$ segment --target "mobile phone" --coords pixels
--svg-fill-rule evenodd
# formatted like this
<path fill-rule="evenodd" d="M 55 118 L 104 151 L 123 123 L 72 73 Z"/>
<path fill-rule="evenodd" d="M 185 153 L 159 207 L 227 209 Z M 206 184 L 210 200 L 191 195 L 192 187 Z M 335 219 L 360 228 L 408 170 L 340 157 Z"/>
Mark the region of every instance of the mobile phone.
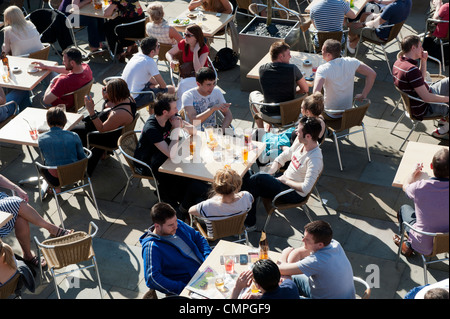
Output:
<path fill-rule="evenodd" d="M 216 16 L 219 17 L 221 16 L 221 13 L 217 13 Z"/>
<path fill-rule="evenodd" d="M 248 262 L 248 256 L 245 254 L 241 254 L 239 258 L 239 263 L 242 265 L 246 265 Z"/>
<path fill-rule="evenodd" d="M 224 265 L 224 257 L 222 254 L 220 257 L 220 264 L 223 265 Z"/>

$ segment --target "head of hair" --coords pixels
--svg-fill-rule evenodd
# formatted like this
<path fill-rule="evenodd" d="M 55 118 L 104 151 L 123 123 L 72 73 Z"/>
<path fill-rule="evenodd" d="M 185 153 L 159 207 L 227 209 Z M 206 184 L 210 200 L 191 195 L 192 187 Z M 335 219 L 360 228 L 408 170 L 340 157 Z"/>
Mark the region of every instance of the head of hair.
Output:
<path fill-rule="evenodd" d="M 324 109 L 324 98 L 322 93 L 318 91 L 317 91 L 310 95 L 308 96 L 303 100 L 302 107 L 306 110 L 310 111 L 313 115 L 317 117 L 321 115 L 323 113 Z"/>
<path fill-rule="evenodd" d="M 275 41 L 270 47 L 270 51 L 271 60 L 273 61 L 277 59 L 279 55 L 290 49 L 290 46 L 286 43 L 283 41 Z"/>
<path fill-rule="evenodd" d="M 319 137 L 322 127 L 320 121 L 315 117 L 307 117 L 305 116 L 300 119 L 300 123 L 301 123 L 303 127 L 302 130 L 303 136 L 306 136 L 308 134 L 310 135 L 313 141 L 317 141 Z"/>
<path fill-rule="evenodd" d="M 169 204 L 162 202 L 156 204 L 151 208 L 150 215 L 152 219 L 153 223 L 157 223 L 157 224 L 161 225 L 165 223 L 167 219 L 173 218 L 176 214 L 176 210 Z"/>
<path fill-rule="evenodd" d="M 421 41 L 420 42 L 420 37 L 419 37 L 416 35 L 407 35 L 401 42 L 401 52 L 404 54 L 409 52 L 412 50 L 413 46 L 418 46 Z"/>
<path fill-rule="evenodd" d="M 322 50 L 323 50 L 327 53 L 331 54 L 334 60 L 335 59 L 341 56 L 341 43 L 338 41 L 334 39 L 328 39 L 323 43 Z"/>
<path fill-rule="evenodd" d="M 325 247 L 326 246 L 329 245 L 332 239 L 333 234 L 332 229 L 329 223 L 326 222 L 321 220 L 317 220 L 307 224 L 304 228 L 309 234 L 311 234 L 314 239 L 315 243 L 323 243 Z"/>
<path fill-rule="evenodd" d="M 63 108 L 56 106 L 54 107 L 50 107 L 47 112 L 46 115 L 47 123 L 49 127 L 53 127 L 55 126 L 60 127 L 64 127 L 65 126 L 67 122 L 67 118 L 66 116 Z"/>
<path fill-rule="evenodd" d="M 242 184 L 242 179 L 237 172 L 230 168 L 226 168 L 222 169 L 219 169 L 214 176 L 214 180 L 212 184 L 212 190 L 214 194 L 225 195 L 239 192 L 241 188 Z"/>
<path fill-rule="evenodd" d="M 119 78 L 115 78 L 107 82 L 106 89 L 106 93 L 108 97 L 108 100 L 112 102 L 113 103 L 117 103 L 129 97 L 130 97 L 130 92 L 127 84 L 123 79 Z"/>
<path fill-rule="evenodd" d="M 438 150 L 434 155 L 432 161 L 433 169 L 433 173 L 435 177 L 440 178 L 448 178 L 449 176 L 449 150 L 446 148 L 445 148 Z"/>
<path fill-rule="evenodd" d="M 23 30 L 27 24 L 27 22 L 24 16 L 22 11 L 18 6 L 12 5 L 11 4 L 4 12 L 4 18 L 5 26 L 11 26 L 12 28 L 16 28 L 20 30 Z"/>
<path fill-rule="evenodd" d="M 206 44 L 205 45 L 205 40 L 203 32 L 200 26 L 194 24 L 187 27 L 186 30 L 187 31 L 192 34 L 195 38 L 200 47 L 199 54 L 199 56 L 202 49 Z M 189 52 L 189 46 L 186 42 L 185 49 L 185 55 L 187 56 Z"/>
<path fill-rule="evenodd" d="M 140 47 L 144 55 L 149 55 L 152 50 L 156 50 L 157 44 L 158 42 L 156 38 L 151 36 L 144 38 L 141 42 Z"/>
<path fill-rule="evenodd" d="M 201 67 L 196 73 L 196 81 L 200 83 L 201 84 L 205 81 L 207 80 L 214 81 L 216 80 L 216 75 L 213 69 L 209 67 Z"/>
<path fill-rule="evenodd" d="M 424 298 L 425 299 L 449 299 L 449 291 L 443 288 L 432 288 L 425 293 Z"/>
<path fill-rule="evenodd" d="M 159 116 L 163 115 L 163 111 L 166 110 L 166 111 L 170 111 L 171 107 L 171 103 L 177 100 L 176 96 L 175 94 L 165 93 L 160 93 L 156 96 L 156 100 L 154 106 L 154 111 L 155 115 Z"/>
<path fill-rule="evenodd" d="M 269 259 L 260 259 L 255 262 L 252 269 L 253 277 L 256 283 L 262 287 L 266 291 L 274 291 L 279 285 L 280 277 L 281 277 L 279 269 L 276 263 Z"/>
<path fill-rule="evenodd" d="M 17 268 L 15 260 L 14 253 L 12 249 L 9 245 L 5 243 L 0 239 L 0 258 L 4 258 L 4 262 L 11 268 L 13 269 L 17 269 Z"/>
<path fill-rule="evenodd" d="M 63 51 L 63 55 L 66 55 L 69 61 L 74 61 L 77 65 L 81 65 L 82 63 L 82 54 L 80 50 L 76 48 L 68 48 Z"/>
<path fill-rule="evenodd" d="M 162 4 L 159 2 L 152 2 L 147 8 L 147 13 L 149 14 L 150 18 L 151 21 L 157 24 L 158 24 L 162 22 L 164 17 L 164 10 Z"/>

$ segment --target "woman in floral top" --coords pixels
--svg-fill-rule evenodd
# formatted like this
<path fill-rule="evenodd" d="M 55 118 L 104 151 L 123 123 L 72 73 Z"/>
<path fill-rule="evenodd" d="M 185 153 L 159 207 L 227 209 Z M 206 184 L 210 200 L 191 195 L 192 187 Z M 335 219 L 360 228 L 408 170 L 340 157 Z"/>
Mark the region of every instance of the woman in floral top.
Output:
<path fill-rule="evenodd" d="M 115 52 L 120 62 L 125 62 L 125 58 L 131 58 L 132 55 L 138 51 L 137 45 L 132 41 L 125 40 L 124 38 L 145 38 L 145 19 L 142 23 L 138 23 L 125 27 L 121 28 L 117 31 L 118 35 L 115 34 L 114 30 L 117 25 L 127 23 L 138 21 L 145 18 L 144 11 L 137 0 L 109 0 L 109 5 L 105 8 L 104 15 L 107 17 L 112 16 L 115 12 L 119 13 L 117 18 L 107 20 L 105 24 L 105 35 L 109 46 L 112 51 Z M 127 47 L 126 51 L 123 50 Z"/>

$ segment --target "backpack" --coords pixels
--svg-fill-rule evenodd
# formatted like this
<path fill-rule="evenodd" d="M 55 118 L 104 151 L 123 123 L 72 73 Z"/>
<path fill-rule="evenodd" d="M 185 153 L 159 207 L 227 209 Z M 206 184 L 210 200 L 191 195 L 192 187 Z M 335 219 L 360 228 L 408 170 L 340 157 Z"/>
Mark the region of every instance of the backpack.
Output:
<path fill-rule="evenodd" d="M 239 58 L 238 54 L 231 49 L 226 47 L 227 48 L 223 48 L 218 51 L 213 62 L 214 66 L 217 70 L 222 71 L 231 69 L 237 65 L 237 62 Z"/>

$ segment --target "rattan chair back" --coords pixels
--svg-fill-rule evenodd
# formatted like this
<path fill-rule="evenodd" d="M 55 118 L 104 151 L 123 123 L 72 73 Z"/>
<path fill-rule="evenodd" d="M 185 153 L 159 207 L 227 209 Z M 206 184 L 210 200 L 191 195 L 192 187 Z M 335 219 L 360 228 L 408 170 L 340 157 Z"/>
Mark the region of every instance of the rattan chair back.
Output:
<path fill-rule="evenodd" d="M 281 125 L 284 126 L 297 123 L 301 113 L 301 106 L 303 101 L 306 97 L 309 94 L 307 94 L 302 95 L 302 96 L 290 101 L 282 102 L 280 103 Z"/>
<path fill-rule="evenodd" d="M 88 162 L 88 157 L 73 163 L 57 167 L 58 177 L 60 182 L 60 186 L 72 185 L 80 181 L 80 180 L 84 180 L 87 168 Z"/>
<path fill-rule="evenodd" d="M 85 96 L 89 94 L 94 80 L 93 78 L 91 81 L 80 88 L 79 89 L 64 95 L 65 96 L 73 95 L 74 101 L 74 107 L 67 111 L 75 113 L 79 110 L 85 106 L 84 100 Z"/>
<path fill-rule="evenodd" d="M 319 45 L 320 46 L 316 47 L 316 52 L 320 53 L 321 50 L 324 42 L 329 39 L 333 39 L 341 43 L 343 34 L 343 31 L 317 31 L 317 37 Z"/>
<path fill-rule="evenodd" d="M 122 152 L 129 156 L 124 156 L 131 170 L 133 175 L 135 175 L 136 174 L 135 169 L 135 162 L 129 157 L 133 157 L 138 143 L 137 134 L 133 131 L 129 131 L 121 136 L 118 141 L 118 144 Z"/>
<path fill-rule="evenodd" d="M 439 254 L 444 253 L 449 253 L 449 233 L 440 233 L 433 237 L 433 249 L 432 254 L 426 257 L 433 257 Z"/>
<path fill-rule="evenodd" d="M 28 58 L 34 59 L 47 60 L 48 60 L 48 58 L 51 46 L 49 43 L 44 43 L 44 48 L 40 50 L 29 54 Z"/>
<path fill-rule="evenodd" d="M 220 220 L 210 220 L 209 222 L 211 223 L 213 231 L 213 236 L 211 237 L 207 235 L 204 231 L 201 225 L 198 221 L 194 222 L 197 229 L 202 229 L 201 233 L 206 239 L 210 241 L 214 241 L 223 238 L 235 235 L 239 235 L 243 233 L 245 228 L 244 222 L 248 213 L 244 213 L 239 215 Z"/>
<path fill-rule="evenodd" d="M 11 295 L 15 293 L 20 277 L 20 273 L 18 271 L 12 278 L 7 281 L 4 285 L 0 286 L 0 299 L 6 299 Z"/>

